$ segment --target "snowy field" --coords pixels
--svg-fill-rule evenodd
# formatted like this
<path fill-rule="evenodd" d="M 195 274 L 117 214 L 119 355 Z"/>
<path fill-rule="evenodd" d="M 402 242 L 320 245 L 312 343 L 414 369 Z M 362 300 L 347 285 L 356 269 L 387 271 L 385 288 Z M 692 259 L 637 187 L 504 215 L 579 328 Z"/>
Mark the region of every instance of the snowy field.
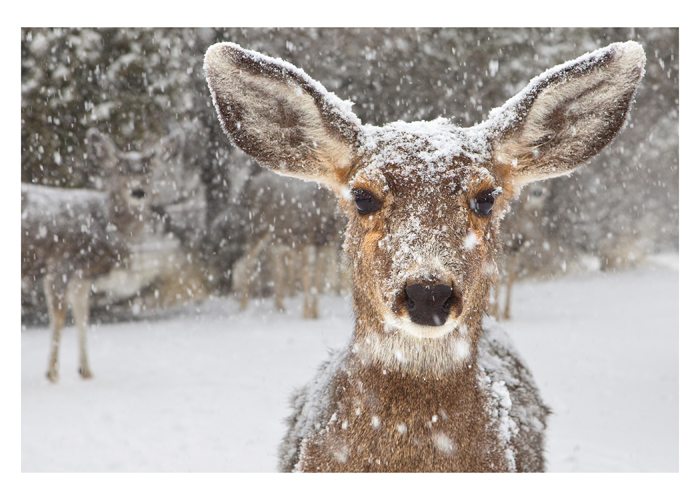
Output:
<path fill-rule="evenodd" d="M 282 436 L 290 391 L 308 380 L 329 349 L 347 343 L 351 329 L 351 310 L 348 299 L 324 296 L 321 303 L 323 318 L 317 322 L 300 320 L 300 301 L 291 300 L 286 314 L 273 313 L 271 301 L 263 301 L 242 314 L 228 300 L 210 300 L 189 313 L 160 321 L 92 326 L 89 342 L 95 380 L 84 382 L 77 375 L 77 343 L 74 328 L 66 329 L 61 351 L 61 381 L 53 386 L 44 379 L 50 336 L 46 328 L 28 329 L 22 332 L 22 471 L 275 471 L 276 449 Z M 549 282 L 522 284 L 515 289 L 514 319 L 505 325 L 533 371 L 547 403 L 553 408 L 548 439 L 548 459 L 550 471 L 678 471 L 678 284 L 677 255 L 629 272 L 572 276 Z"/>

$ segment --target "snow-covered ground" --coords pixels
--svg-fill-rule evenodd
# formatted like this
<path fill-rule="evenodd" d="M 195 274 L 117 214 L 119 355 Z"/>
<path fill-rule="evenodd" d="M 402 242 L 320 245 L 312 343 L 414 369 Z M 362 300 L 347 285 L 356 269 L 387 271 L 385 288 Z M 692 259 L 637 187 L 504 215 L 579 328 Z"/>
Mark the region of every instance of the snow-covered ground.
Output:
<path fill-rule="evenodd" d="M 46 328 L 28 329 L 22 332 L 22 471 L 274 471 L 290 391 L 310 378 L 329 348 L 345 345 L 351 330 L 351 309 L 347 299 L 325 296 L 321 302 L 323 318 L 317 321 L 300 320 L 300 302 L 291 300 L 286 314 L 273 313 L 271 301 L 263 301 L 242 314 L 227 300 L 208 300 L 197 312 L 159 321 L 93 326 L 90 332 L 90 352 L 95 379 L 85 382 L 78 377 L 75 329 L 67 328 L 61 348 L 61 381 L 53 386 L 43 377 L 50 339 Z M 570 276 L 556 281 L 524 283 L 515 289 L 514 319 L 505 325 L 538 379 L 544 398 L 553 410 L 548 441 L 549 470 L 556 471 L 678 471 L 678 269 L 676 255 L 627 273 Z"/>

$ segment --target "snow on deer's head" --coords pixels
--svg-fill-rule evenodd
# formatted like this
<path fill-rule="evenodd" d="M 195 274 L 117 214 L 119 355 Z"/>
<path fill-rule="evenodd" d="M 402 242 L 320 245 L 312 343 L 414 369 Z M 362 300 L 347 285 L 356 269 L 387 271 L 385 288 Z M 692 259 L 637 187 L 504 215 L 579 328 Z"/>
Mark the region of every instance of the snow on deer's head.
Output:
<path fill-rule="evenodd" d="M 428 122 L 396 122 L 380 127 L 363 125 L 350 109 L 352 104 L 341 100 L 293 65 L 225 42 L 210 46 L 205 58 L 205 72 L 221 123 L 232 142 L 276 173 L 319 182 L 334 190 L 349 218 L 345 247 L 353 266 L 354 297 L 358 320 L 356 335 L 366 334 L 366 342 L 384 346 L 376 348 L 401 363 L 407 351 L 418 352 L 427 340 L 437 347 L 451 345 L 451 353 L 469 353 L 480 330 L 466 325 L 479 325 L 495 265 L 499 221 L 522 186 L 535 181 L 566 174 L 599 152 L 621 129 L 644 69 L 645 57 L 642 47 L 635 42 L 616 43 L 544 72 L 504 105 L 492 111 L 484 123 L 464 129 L 443 118 Z M 453 349 L 464 339 L 468 341 L 465 349 Z"/>

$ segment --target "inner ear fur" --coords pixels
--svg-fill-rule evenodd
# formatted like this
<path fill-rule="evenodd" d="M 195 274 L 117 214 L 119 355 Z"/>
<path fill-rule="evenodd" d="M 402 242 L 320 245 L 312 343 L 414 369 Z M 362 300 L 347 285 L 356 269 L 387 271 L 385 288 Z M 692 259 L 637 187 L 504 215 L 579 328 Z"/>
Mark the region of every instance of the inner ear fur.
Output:
<path fill-rule="evenodd" d="M 508 165 L 516 183 L 521 184 L 566 174 L 601 151 L 617 134 L 624 124 L 638 85 L 644 73 L 645 55 L 641 45 L 635 42 L 613 44 L 551 69 L 531 81 L 529 85 L 502 107 L 492 112 L 491 125 L 497 132 L 493 141 L 494 158 L 499 163 Z"/>
<path fill-rule="evenodd" d="M 209 87 L 221 124 L 231 141 L 262 164 L 280 174 L 333 184 L 343 183 L 352 165 L 361 126 L 359 119 L 349 110 L 351 103 L 339 99 L 299 69 L 279 59 L 274 59 L 231 43 L 219 43 L 210 47 L 206 54 L 204 67 Z"/>

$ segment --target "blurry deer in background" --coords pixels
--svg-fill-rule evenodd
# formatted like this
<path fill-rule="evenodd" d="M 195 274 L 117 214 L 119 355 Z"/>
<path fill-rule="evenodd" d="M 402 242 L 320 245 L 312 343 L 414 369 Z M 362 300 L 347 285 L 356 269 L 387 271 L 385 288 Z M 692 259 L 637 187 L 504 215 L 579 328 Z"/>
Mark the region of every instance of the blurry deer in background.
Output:
<path fill-rule="evenodd" d="M 536 182 L 523 188 L 518 199 L 514 201 L 510 212 L 504 216 L 501 226 L 502 254 L 500 260 L 499 273 L 494 279 L 494 287 L 492 313 L 498 320 L 511 318 L 511 306 L 512 290 L 514 283 L 538 267 L 538 262 L 545 259 L 550 250 L 542 220 L 542 213 L 550 193 L 549 188 L 541 182 Z M 502 307 L 502 294 L 501 285 L 505 281 L 505 299 Z"/>
<path fill-rule="evenodd" d="M 233 266 L 234 293 L 238 296 L 242 310 L 246 308 L 251 295 L 251 287 L 255 278 L 260 275 L 261 256 L 266 253 L 271 263 L 275 305 L 278 310 L 284 311 L 284 298 L 293 292 L 296 276 L 301 278 L 304 297 L 303 318 L 314 319 L 318 317 L 318 294 L 324 287 L 326 280 L 336 287 L 339 279 L 337 257 L 341 223 L 331 194 L 326 190 L 315 185 L 281 177 L 266 171 L 252 177 L 244 187 L 242 199 L 244 217 L 248 217 L 247 225 L 250 229 L 250 235 L 243 255 Z"/>
<path fill-rule="evenodd" d="M 151 198 L 150 173 L 153 163 L 159 160 L 154 149 L 144 152 L 120 152 L 109 137 L 92 128 L 87 134 L 88 159 L 98 165 L 98 171 L 104 172 L 103 184 L 106 191 L 58 188 L 22 183 L 21 241 L 22 280 L 42 281 L 48 309 L 52 334 L 49 360 L 46 376 L 52 383 L 58 380 L 59 345 L 68 310 L 71 309 L 79 340 L 79 373 L 84 379 L 92 378 L 87 349 L 87 329 L 89 321 L 90 294 L 93 282 L 99 277 L 107 275 L 117 266 L 124 266 L 130 255 L 129 243 L 140 235 L 149 212 L 149 205 Z"/>
<path fill-rule="evenodd" d="M 276 173 L 321 182 L 333 189 L 349 219 L 344 246 L 351 263 L 355 320 L 352 341 L 322 366 L 316 379 L 295 395 L 288 433 L 281 447 L 280 469 L 291 471 L 544 471 L 544 435 L 547 412 L 530 373 L 500 329 L 483 323 L 497 255 L 500 220 L 521 188 L 530 182 L 567 174 L 603 149 L 621 129 L 644 70 L 645 54 L 639 43 L 616 43 L 546 71 L 479 125 L 464 129 L 443 118 L 428 122 L 394 122 L 382 127 L 363 125 L 347 104 L 291 64 L 227 43 L 212 45 L 205 56 L 205 73 L 221 123 L 232 142 Z"/>

